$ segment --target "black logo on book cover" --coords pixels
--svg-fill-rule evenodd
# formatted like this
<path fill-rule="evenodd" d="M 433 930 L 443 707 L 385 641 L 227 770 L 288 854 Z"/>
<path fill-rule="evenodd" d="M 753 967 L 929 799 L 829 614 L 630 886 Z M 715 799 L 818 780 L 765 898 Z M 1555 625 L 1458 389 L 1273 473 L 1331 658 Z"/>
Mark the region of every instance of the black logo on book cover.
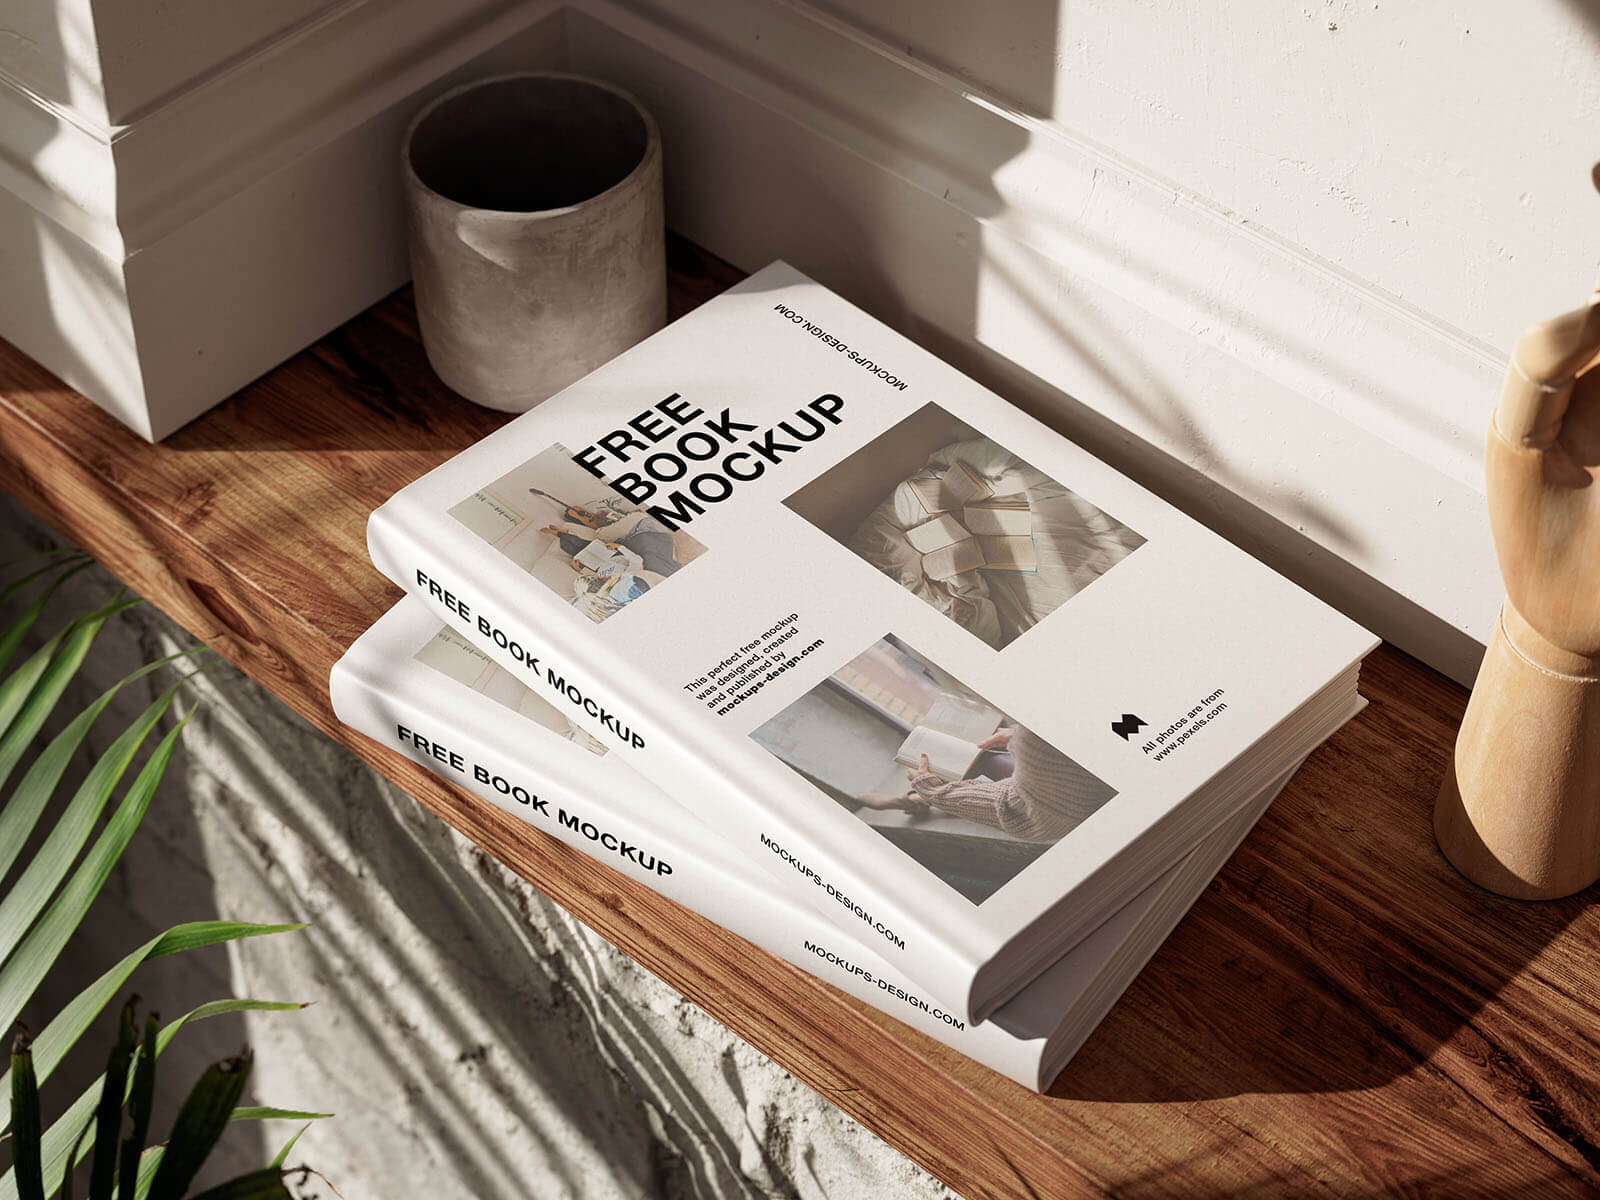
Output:
<path fill-rule="evenodd" d="M 1124 713 L 1119 720 L 1114 720 L 1111 724 L 1111 730 L 1125 741 L 1129 740 L 1131 736 L 1147 726 L 1148 722 L 1133 714 Z"/>

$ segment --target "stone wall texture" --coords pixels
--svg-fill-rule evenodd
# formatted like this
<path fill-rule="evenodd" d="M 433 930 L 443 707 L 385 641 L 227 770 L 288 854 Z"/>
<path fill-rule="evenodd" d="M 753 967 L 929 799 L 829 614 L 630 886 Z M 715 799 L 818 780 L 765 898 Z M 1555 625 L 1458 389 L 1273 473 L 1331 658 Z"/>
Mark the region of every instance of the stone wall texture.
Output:
<path fill-rule="evenodd" d="M 935 1198 L 953 1193 L 525 884 L 228 665 L 217 662 L 185 687 L 180 710 L 194 713 L 177 756 L 142 830 L 28 1019 L 34 1024 L 133 945 L 174 922 L 212 918 L 312 922 L 310 929 L 164 960 L 134 977 L 140 994 L 167 1017 L 224 994 L 315 1002 L 304 1011 L 218 1019 L 186 1029 L 163 1060 L 161 1130 L 200 1066 L 249 1043 L 257 1055 L 252 1088 L 258 1102 L 337 1113 L 306 1132 L 292 1159 L 317 1166 L 345 1197 L 608 1198 L 682 1197 Z M 192 644 L 192 638 L 147 605 L 109 625 L 63 711 L 69 715 L 136 665 Z M 232 1128 L 209 1174 L 262 1165 L 295 1128 L 277 1123 Z M 52 533 L 0 498 L 0 562 L 58 543 Z M 64 1105 L 102 1065 L 110 1024 L 80 1047 L 47 1092 L 47 1104 Z M 96 753 L 166 684 L 158 673 L 119 698 L 90 739 Z M 94 567 L 63 590 L 55 619 L 86 610 L 117 590 L 116 580 Z"/>

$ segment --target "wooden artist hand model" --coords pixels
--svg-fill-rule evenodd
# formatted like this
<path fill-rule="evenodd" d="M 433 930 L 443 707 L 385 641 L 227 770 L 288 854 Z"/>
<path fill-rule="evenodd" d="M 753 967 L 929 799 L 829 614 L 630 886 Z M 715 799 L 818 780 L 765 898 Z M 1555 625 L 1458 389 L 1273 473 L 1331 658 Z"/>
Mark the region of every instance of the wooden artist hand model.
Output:
<path fill-rule="evenodd" d="M 1586 307 L 1530 328 L 1517 343 L 1487 441 L 1486 470 L 1491 526 L 1507 594 L 1437 799 L 1435 827 L 1440 847 L 1463 874 L 1491 890 L 1522 899 L 1551 899 L 1580 890 L 1600 877 L 1600 295 L 1600 289 Z"/>

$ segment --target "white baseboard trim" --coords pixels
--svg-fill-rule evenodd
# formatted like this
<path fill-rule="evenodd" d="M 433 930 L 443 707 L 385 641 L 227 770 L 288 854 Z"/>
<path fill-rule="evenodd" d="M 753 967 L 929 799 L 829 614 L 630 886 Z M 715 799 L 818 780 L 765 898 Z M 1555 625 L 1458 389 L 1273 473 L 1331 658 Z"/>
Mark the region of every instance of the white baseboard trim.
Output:
<path fill-rule="evenodd" d="M 41 104 L 0 78 L 0 232 L 0 261 L 16 285 L 0 303 L 0 332 L 149 438 L 160 438 L 403 282 L 407 278 L 394 157 L 406 116 L 453 80 L 509 69 L 569 65 L 628 85 L 656 112 L 664 131 L 669 223 L 698 243 L 748 269 L 782 255 L 1023 405 L 1413 653 L 1461 680 L 1471 679 L 1500 595 L 1482 508 L 1478 442 L 1499 383 L 1500 354 L 1087 140 L 877 39 L 812 0 L 479 0 L 453 7 L 412 0 L 371 5 L 333 0 L 310 17 L 174 87 L 112 126 Z"/>
<path fill-rule="evenodd" d="M 784 256 L 1184 506 L 1399 645 L 1462 681 L 1471 681 L 1500 596 L 1483 510 L 1479 444 L 1503 369 L 1499 353 L 1052 124 L 1013 110 L 800 0 L 662 0 L 578 0 L 568 18 L 572 65 L 630 86 L 656 113 L 665 134 L 669 223 L 745 269 Z"/>
<path fill-rule="evenodd" d="M 125 125 L 111 130 L 26 105 L 17 90 L 0 88 L 0 117 L 20 115 L 8 128 L 28 131 L 28 141 L 0 146 L 0 259 L 7 267 L 8 294 L 0 303 L 0 333 L 145 437 L 159 440 L 408 280 L 398 156 L 404 126 L 426 98 L 475 75 L 566 64 L 565 12 L 558 0 L 505 0 L 454 9 L 408 0 L 400 6 L 333 5 L 328 17 L 294 33 L 292 56 L 281 38 L 263 45 L 258 55 L 192 82 Z M 341 73 L 330 68 L 362 37 L 383 40 L 357 59 L 365 69 Z M 377 26 L 376 15 L 395 18 L 398 7 L 411 23 Z"/>

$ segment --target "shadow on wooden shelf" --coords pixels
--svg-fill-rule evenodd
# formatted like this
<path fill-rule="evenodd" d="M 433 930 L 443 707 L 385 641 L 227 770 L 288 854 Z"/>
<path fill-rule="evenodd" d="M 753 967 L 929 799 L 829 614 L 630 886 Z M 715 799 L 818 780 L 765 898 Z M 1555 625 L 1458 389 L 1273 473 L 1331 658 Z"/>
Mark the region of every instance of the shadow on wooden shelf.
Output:
<path fill-rule="evenodd" d="M 1362 683 L 1370 708 L 1312 758 L 1051 1091 L 1062 1099 L 1153 1103 L 1244 1096 L 1314 1095 L 1378 1090 L 1417 1072 L 1486 1071 L 1494 1089 L 1509 1089 L 1549 1134 L 1571 1142 L 1592 1165 L 1600 1166 L 1600 1151 L 1575 1130 L 1595 1124 L 1586 1066 L 1574 1059 L 1555 1088 L 1512 1066 L 1532 1050 L 1563 1047 L 1589 1018 L 1589 1006 L 1559 990 L 1534 1012 L 1524 972 L 1581 917 L 1591 917 L 1595 889 L 1560 901 L 1533 905 L 1508 901 L 1474 886 L 1449 867 L 1432 842 L 1432 797 L 1450 745 L 1438 735 L 1459 723 L 1465 695 L 1457 690 L 1445 712 L 1424 706 L 1430 673 L 1412 660 L 1386 650 L 1372 659 Z M 1578 1112 L 1563 1108 L 1582 1096 Z"/>
<path fill-rule="evenodd" d="M 513 417 L 466 401 L 440 381 L 427 362 L 408 285 L 360 317 L 332 333 L 161 443 L 162 450 L 180 453 L 289 451 L 321 454 L 377 450 L 437 453 L 442 459 L 494 431 Z M 668 238 L 668 257 L 673 285 L 669 297 L 669 316 L 674 319 L 728 286 L 738 273 L 680 238 Z"/>
<path fill-rule="evenodd" d="M 1465 703 L 1465 691 L 1387 646 L 1370 657 L 1362 684 L 1372 706 L 1314 755 L 1047 1096 L 1039 1099 L 715 928 L 337 725 L 328 707 L 327 673 L 336 657 L 399 596 L 366 560 L 365 519 L 376 504 L 507 419 L 454 398 L 427 369 L 405 292 L 353 320 L 159 446 L 147 446 L 11 348 L 0 344 L 0 484 L 284 701 L 697 1004 L 959 1190 L 971 1196 L 1391 1194 L 1435 1187 L 1454 1195 L 1588 1195 L 1600 1190 L 1600 1001 L 1591 985 L 1600 921 L 1591 893 L 1547 905 L 1516 905 L 1475 889 L 1447 866 L 1432 843 L 1432 800 Z M 739 273 L 673 238 L 670 265 L 675 312 L 729 285 Z M 1197 512 L 1214 512 L 1217 498 L 1169 496 Z"/>

